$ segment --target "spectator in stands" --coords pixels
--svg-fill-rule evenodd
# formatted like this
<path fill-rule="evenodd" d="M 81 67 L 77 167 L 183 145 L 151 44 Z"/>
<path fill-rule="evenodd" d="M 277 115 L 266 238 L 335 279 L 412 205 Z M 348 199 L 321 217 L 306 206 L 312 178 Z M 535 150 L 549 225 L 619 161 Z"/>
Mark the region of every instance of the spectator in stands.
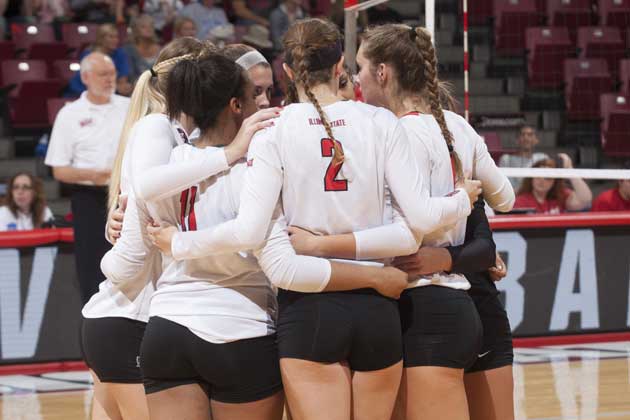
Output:
<path fill-rule="evenodd" d="M 67 0 L 24 0 L 24 14 L 27 16 L 31 16 L 36 17 L 37 21 L 41 23 L 51 23 L 61 21 L 68 20 L 72 14 L 69 4 Z"/>
<path fill-rule="evenodd" d="M 595 199 L 592 207 L 592 211 L 630 211 L 630 179 L 617 180 L 617 187 L 603 192 Z M 624 169 L 630 170 L 630 160 L 624 164 Z"/>
<path fill-rule="evenodd" d="M 196 37 L 197 32 L 197 28 L 196 24 L 194 20 L 188 17 L 183 16 L 176 19 L 174 24 L 173 31 L 173 38 L 190 37 Z"/>
<path fill-rule="evenodd" d="M 0 0 L 0 39 L 4 39 L 7 32 L 8 34 L 9 24 L 13 21 L 23 21 L 24 9 L 24 5 L 22 0 Z"/>
<path fill-rule="evenodd" d="M 248 26 L 254 24 L 259 24 L 269 28 L 270 24 L 269 18 L 272 11 L 276 6 L 276 0 L 233 0 L 232 4 L 234 12 L 237 18 L 237 24 Z"/>
<path fill-rule="evenodd" d="M 401 23 L 403 20 L 402 16 L 396 10 L 392 8 L 386 3 L 383 3 L 370 8 L 367 10 L 369 25 L 381 25 L 389 23 Z"/>
<path fill-rule="evenodd" d="M 100 23 L 113 22 L 121 22 L 125 4 L 125 0 L 70 0 L 70 6 L 74 14 L 77 21 L 84 21 Z"/>
<path fill-rule="evenodd" d="M 535 128 L 529 125 L 524 125 L 520 128 L 518 140 L 519 151 L 515 154 L 505 154 L 501 156 L 499 163 L 499 167 L 518 168 L 527 168 L 532 167 L 533 163 L 548 158 L 547 154 L 534 152 L 534 148 L 539 142 Z M 520 178 L 509 178 L 510 181 L 515 191 L 519 188 L 521 182 Z"/>
<path fill-rule="evenodd" d="M 120 94 L 126 96 L 130 95 L 133 89 L 132 85 L 129 81 L 129 61 L 126 52 L 119 46 L 119 34 L 115 25 L 111 24 L 103 24 L 98 28 L 95 42 L 90 48 L 81 53 L 80 59 L 82 59 L 92 52 L 98 52 L 109 56 L 114 64 L 117 75 L 116 84 L 116 91 Z M 67 92 L 69 96 L 77 96 L 86 90 L 81 73 L 77 73 L 70 82 Z"/>
<path fill-rule="evenodd" d="M 590 189 L 583 179 L 577 178 L 571 178 L 571 182 L 573 189 L 569 189 L 563 179 L 543 178 L 525 178 L 522 183 L 515 202 L 514 208 L 521 209 L 533 209 L 536 213 L 553 214 L 558 214 L 567 211 L 579 211 L 587 209 L 590 206 L 592 198 L 592 193 Z M 536 162 L 533 166 L 535 168 L 557 168 L 557 163 L 552 159 L 547 158 Z M 557 156 L 562 163 L 563 168 L 569 169 L 572 168 L 572 161 L 568 155 L 561 153 Z"/>
<path fill-rule="evenodd" d="M 28 230 L 41 228 L 44 223 L 52 220 L 53 216 L 51 211 L 47 206 L 43 186 L 41 179 L 37 178 L 26 172 L 20 172 L 12 177 L 7 184 L 8 186 L 7 197 L 5 206 L 0 207 L 0 231 Z"/>
<path fill-rule="evenodd" d="M 71 205 L 74 225 L 76 262 L 82 298 L 84 303 L 97 291 L 98 284 L 105 279 L 100 269 L 100 260 L 110 246 L 105 239 L 105 223 L 107 216 L 107 187 L 122 128 L 129 104 L 129 99 L 115 94 L 116 74 L 114 64 L 110 57 L 99 52 L 92 52 L 81 61 L 81 77 L 87 88 L 79 99 L 64 106 L 58 114 L 54 123 L 45 162 L 48 166 L 52 166 L 53 176 L 59 181 L 72 185 Z"/>
<path fill-rule="evenodd" d="M 152 17 L 146 14 L 141 14 L 132 21 L 131 28 L 132 35 L 130 42 L 123 47 L 129 61 L 129 73 L 128 80 L 133 84 L 142 73 L 152 67 L 161 49 L 156 32 L 155 31 Z"/>
<path fill-rule="evenodd" d="M 215 5 L 216 0 L 200 0 L 200 3 L 192 2 L 185 6 L 180 12 L 180 16 L 188 17 L 195 22 L 197 29 L 197 38 L 201 40 L 207 39 L 211 30 L 217 27 L 226 25 L 229 23 L 227 17 L 223 8 Z"/>
<path fill-rule="evenodd" d="M 184 7 L 184 3 L 180 0 L 144 0 L 143 13 L 150 15 L 153 18 L 155 29 L 161 31 L 167 26 L 173 23 L 179 11 Z"/>
<path fill-rule="evenodd" d="M 271 39 L 273 43 L 274 50 L 278 52 L 283 51 L 282 38 L 289 27 L 294 21 L 305 17 L 305 14 L 301 6 L 301 0 L 283 0 L 280 5 L 271 12 L 270 17 L 270 27 Z"/>

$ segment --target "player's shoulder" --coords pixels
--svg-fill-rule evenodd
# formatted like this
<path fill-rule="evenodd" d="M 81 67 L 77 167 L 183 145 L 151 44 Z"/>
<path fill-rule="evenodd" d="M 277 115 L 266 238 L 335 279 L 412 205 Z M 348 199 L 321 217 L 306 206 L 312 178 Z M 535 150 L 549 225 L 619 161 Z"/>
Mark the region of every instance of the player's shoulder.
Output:
<path fill-rule="evenodd" d="M 197 148 L 192 145 L 184 143 L 173 148 L 171 154 L 170 161 L 183 161 L 187 160 L 196 153 L 197 150 L 201 151 L 202 149 Z"/>
<path fill-rule="evenodd" d="M 367 119 L 373 120 L 376 124 L 385 124 L 389 125 L 398 123 L 398 119 L 396 115 L 386 108 L 380 107 L 357 101 L 345 101 L 344 104 L 347 108 L 352 110 L 358 113 Z"/>
<path fill-rule="evenodd" d="M 152 113 L 140 118 L 134 125 L 135 130 L 157 129 L 170 130 L 172 127 L 171 122 L 165 114 L 161 113 Z"/>

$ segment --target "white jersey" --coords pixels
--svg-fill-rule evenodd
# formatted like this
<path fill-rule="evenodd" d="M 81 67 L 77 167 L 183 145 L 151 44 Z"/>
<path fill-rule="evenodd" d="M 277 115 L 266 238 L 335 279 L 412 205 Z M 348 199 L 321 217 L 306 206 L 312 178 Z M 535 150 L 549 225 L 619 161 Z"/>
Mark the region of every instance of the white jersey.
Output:
<path fill-rule="evenodd" d="M 515 201 L 514 192 L 508 178 L 501 173 L 489 153 L 484 141 L 466 121 L 456 113 L 445 111 L 446 124 L 454 138 L 454 148 L 461 161 L 463 172 L 466 177 L 482 181 L 484 197 L 493 208 L 502 211 L 510 211 Z M 438 124 L 433 115 L 412 113 L 402 117 L 401 121 L 417 154 L 428 154 L 429 166 L 425 168 L 425 178 L 429 179 L 429 191 L 431 196 L 441 196 L 454 189 L 453 169 L 448 149 Z M 423 238 L 422 246 L 440 247 L 455 246 L 465 243 L 466 219 L 461 219 L 453 226 L 436 230 Z M 442 272 L 420 278 L 410 283 L 410 287 L 414 287 L 435 284 L 460 289 L 467 289 L 471 286 L 462 274 L 448 274 Z"/>
<path fill-rule="evenodd" d="M 450 225 L 469 214 L 471 208 L 468 197 L 463 191 L 457 189 L 451 197 L 429 198 L 427 187 L 418 166 L 423 157 L 414 155 L 406 135 L 397 118 L 387 110 L 355 102 L 348 101 L 335 103 L 324 107 L 335 137 L 343 145 L 345 160 L 340 167 L 331 165 L 333 144 L 327 135 L 314 106 L 307 103 L 286 106 L 274 126 L 258 133 L 251 143 L 244 189 L 237 218 L 212 228 L 210 232 L 182 232 L 174 235 L 172 245 L 173 256 L 177 259 L 193 258 L 222 252 L 254 248 L 264 240 L 277 201 L 281 192 L 282 204 L 288 223 L 322 234 L 346 233 L 381 226 L 387 218 L 386 199 L 386 183 L 417 239 L 441 226 Z"/>
<path fill-rule="evenodd" d="M 274 280 L 280 283 L 291 282 L 292 277 L 303 283 L 306 277 L 311 278 L 316 291 L 323 290 L 330 276 L 330 266 L 327 261 L 312 257 L 296 256 L 284 229 L 286 225 L 281 220 L 276 222 L 267 244 L 255 254 L 242 252 L 225 253 L 215 256 L 169 263 L 159 280 L 151 303 L 150 314 L 170 320 L 186 327 L 197 336 L 211 343 L 222 343 L 274 334 L 277 308 L 274 288 L 263 273 L 259 261 Z M 205 179 L 180 193 L 180 219 L 178 225 L 180 230 L 206 229 L 236 217 L 239 206 L 239 196 L 247 164 L 242 160 L 232 167 Z M 221 149 L 210 147 L 202 149 L 186 144 L 174 149 L 171 158 L 175 168 L 178 162 L 190 162 L 203 160 L 209 153 L 223 154 Z M 158 174 L 153 183 L 161 185 L 160 194 L 166 196 L 181 191 L 181 188 L 167 186 L 169 177 L 176 175 L 172 172 L 167 174 Z M 169 205 L 172 200 L 159 201 L 158 206 Z"/>
<path fill-rule="evenodd" d="M 150 299 L 154 289 L 153 284 L 162 273 L 162 260 L 160 252 L 147 240 L 146 227 L 152 217 L 158 218 L 159 214 L 151 215 L 146 203 L 137 196 L 134 186 L 148 184 L 156 168 L 167 164 L 173 147 L 183 142 L 179 125 L 175 122 L 171 122 L 164 114 L 151 114 L 140 119 L 132 128 L 124 155 L 121 176 L 121 194 L 127 195 L 127 205 L 121 236 L 111 250 L 106 253 L 101 262 L 101 268 L 107 279 L 99 285 L 99 292 L 93 296 L 83 309 L 83 315 L 88 318 L 118 316 L 144 321 L 148 321 Z"/>
<path fill-rule="evenodd" d="M 0 206 L 0 232 L 7 231 L 13 231 L 32 230 L 34 229 L 32 217 L 32 214 L 28 213 L 24 213 L 19 210 L 14 215 L 8 206 Z M 54 219 L 54 217 L 51 211 L 48 207 L 45 207 L 43 215 L 42 222 L 48 222 Z"/>

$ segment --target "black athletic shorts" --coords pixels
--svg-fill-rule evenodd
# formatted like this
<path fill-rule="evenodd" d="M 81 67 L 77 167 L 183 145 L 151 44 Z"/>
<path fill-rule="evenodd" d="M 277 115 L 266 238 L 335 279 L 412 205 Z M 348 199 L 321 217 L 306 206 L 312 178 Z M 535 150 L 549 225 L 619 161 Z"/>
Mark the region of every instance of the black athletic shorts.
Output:
<path fill-rule="evenodd" d="M 402 347 L 400 323 L 397 301 L 382 296 L 369 288 L 344 292 L 302 293 L 280 290 L 279 295 L 278 343 L 280 358 L 293 358 L 324 363 L 347 361 L 351 369 L 357 371 L 370 371 L 379 370 L 394 365 L 402 359 Z"/>
<path fill-rule="evenodd" d="M 150 394 L 186 384 L 198 384 L 216 401 L 227 403 L 243 403 L 257 401 L 273 395 L 282 390 L 276 339 L 275 335 L 247 339 L 221 344 L 210 343 L 197 336 L 184 326 L 160 317 L 151 317 L 147 326 L 141 350 L 141 367 L 144 378 L 145 393 Z"/>
<path fill-rule="evenodd" d="M 399 302 L 403 334 L 404 362 L 404 367 L 434 366 L 463 369 L 472 365 L 476 359 L 482 342 L 482 326 L 474 304 L 467 292 L 446 287 L 430 285 L 406 290 L 402 295 Z"/>
<path fill-rule="evenodd" d="M 147 323 L 120 317 L 105 317 L 103 318 L 83 318 L 80 333 L 80 341 L 83 358 L 88 367 L 93 370 L 101 382 L 114 383 L 143 383 L 139 362 L 140 349 Z"/>
<path fill-rule="evenodd" d="M 511 365 L 513 364 L 513 347 L 511 330 L 507 314 L 496 293 L 485 297 L 477 296 L 473 296 L 473 300 L 475 304 L 483 326 L 483 343 L 477 359 L 473 365 L 466 370 L 467 373 L 489 370 Z"/>

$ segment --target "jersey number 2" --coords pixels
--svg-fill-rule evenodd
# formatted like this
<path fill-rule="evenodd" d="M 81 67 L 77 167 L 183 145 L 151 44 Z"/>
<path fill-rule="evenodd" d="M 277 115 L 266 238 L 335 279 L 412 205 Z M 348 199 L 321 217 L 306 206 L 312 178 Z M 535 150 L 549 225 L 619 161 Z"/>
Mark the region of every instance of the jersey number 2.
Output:
<path fill-rule="evenodd" d="M 331 161 L 326 171 L 324 182 L 325 191 L 348 191 L 348 180 L 337 180 L 336 178 L 342 168 L 343 162 L 338 165 L 333 165 L 333 162 Z M 334 141 L 328 138 L 323 138 L 321 141 L 321 145 L 322 157 L 333 157 Z M 339 144 L 341 148 L 341 143 L 339 143 Z"/>

